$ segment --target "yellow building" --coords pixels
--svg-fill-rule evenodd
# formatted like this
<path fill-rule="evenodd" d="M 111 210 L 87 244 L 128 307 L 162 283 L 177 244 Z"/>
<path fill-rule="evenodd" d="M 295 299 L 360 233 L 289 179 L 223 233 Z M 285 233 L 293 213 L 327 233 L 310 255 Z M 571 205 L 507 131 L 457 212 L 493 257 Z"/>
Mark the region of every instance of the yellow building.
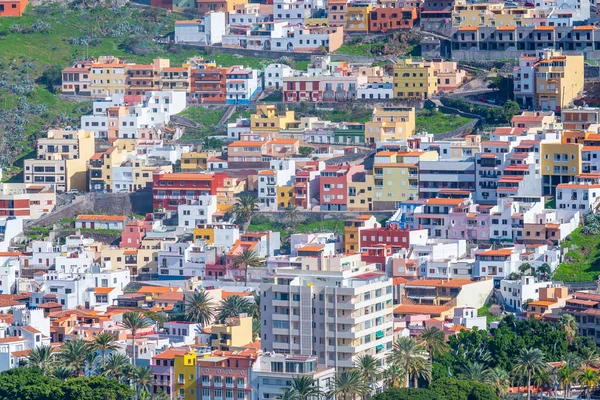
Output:
<path fill-rule="evenodd" d="M 535 89 L 534 100 L 536 109 L 558 111 L 569 106 L 578 95 L 583 88 L 584 80 L 584 55 L 565 55 L 559 50 L 549 50 L 544 52 L 543 58 L 538 61 L 534 66 L 535 72 Z"/>
<path fill-rule="evenodd" d="M 360 215 L 359 217 L 346 220 L 344 224 L 344 237 L 345 253 L 356 253 L 360 251 L 360 231 L 363 229 L 369 229 L 376 228 L 380 226 L 376 219 L 373 215 Z"/>
<path fill-rule="evenodd" d="M 229 351 L 231 349 L 239 348 L 253 342 L 252 323 L 252 316 L 238 316 L 236 317 L 227 318 L 224 324 L 216 324 L 211 326 L 211 345 L 213 350 Z"/>
<path fill-rule="evenodd" d="M 405 152 L 381 151 L 375 155 L 373 170 L 374 182 L 374 206 L 375 210 L 386 210 L 397 209 L 400 202 L 408 200 L 415 200 L 419 198 L 419 188 L 418 184 L 419 164 L 420 161 L 437 161 L 440 155 L 435 151 L 423 151 Z"/>
<path fill-rule="evenodd" d="M 275 105 L 258 105 L 257 108 L 256 113 L 250 116 L 250 127 L 252 132 L 278 132 L 282 130 L 288 129 L 299 126 L 300 122 L 295 120 L 295 115 L 294 111 L 288 111 L 278 112 Z"/>
<path fill-rule="evenodd" d="M 208 171 L 208 160 L 211 156 L 210 154 L 201 152 L 190 152 L 188 153 L 182 153 L 181 160 L 181 171 L 185 172 Z"/>
<path fill-rule="evenodd" d="M 438 90 L 437 73 L 434 67 L 429 63 L 422 61 L 414 61 L 410 59 L 396 61 L 398 62 L 393 66 L 394 98 L 417 98 L 426 99 L 436 94 Z"/>
<path fill-rule="evenodd" d="M 369 23 L 370 13 L 373 7 L 372 5 L 367 3 L 363 4 L 351 3 L 352 5 L 347 6 L 346 19 L 346 31 L 351 32 L 368 32 L 369 27 Z"/>
<path fill-rule="evenodd" d="M 246 190 L 246 179 L 241 179 L 229 177 L 230 178 L 225 178 L 223 187 L 217 188 L 217 198 L 218 210 L 223 211 L 230 211 L 233 207 L 233 206 L 237 201 L 237 195 Z"/>
<path fill-rule="evenodd" d="M 571 182 L 577 176 L 581 174 L 582 170 L 582 161 L 581 152 L 583 145 L 579 143 L 569 143 L 571 144 L 556 142 L 558 143 L 541 143 L 541 150 L 542 187 L 543 195 L 554 195 L 556 187 L 558 184 Z"/>
<path fill-rule="evenodd" d="M 237 225 L 225 223 L 210 223 L 206 224 L 200 224 L 194 228 L 193 233 L 194 242 L 200 240 L 204 241 L 210 245 L 217 243 L 222 245 L 226 240 L 232 244 L 239 238 L 239 229 Z"/>
<path fill-rule="evenodd" d="M 132 166 L 133 187 L 132 190 L 142 190 L 148 188 L 152 188 L 153 182 L 153 175 L 156 173 L 173 173 L 173 166 L 168 162 L 164 162 L 159 165 L 154 165 L 148 166 L 145 159 L 140 159 L 133 161 Z"/>
<path fill-rule="evenodd" d="M 197 380 L 196 367 L 197 355 L 193 348 L 189 352 L 183 355 L 175 354 L 174 359 L 174 366 L 175 388 L 173 395 L 179 399 L 190 400 L 194 400 L 198 398 L 196 395 L 197 387 L 196 389 Z"/>
<path fill-rule="evenodd" d="M 191 88 L 191 67 L 187 66 L 183 66 L 181 67 L 173 67 L 163 68 L 160 72 L 160 86 L 161 90 L 177 91 L 190 92 Z"/>
<path fill-rule="evenodd" d="M 374 108 L 373 113 L 372 120 L 365 123 L 365 140 L 369 143 L 373 144 L 376 142 L 404 139 L 405 140 L 413 136 L 415 129 L 416 118 L 414 108 L 400 107 L 385 107 L 381 108 Z"/>
<path fill-rule="evenodd" d="M 116 94 L 125 94 L 126 90 L 126 75 L 125 70 L 126 66 L 120 59 L 113 57 L 99 57 L 92 65 L 91 70 L 90 85 L 92 97 L 104 98 Z"/>
<path fill-rule="evenodd" d="M 295 206 L 294 186 L 277 186 L 277 200 L 278 208 L 291 208 Z"/>
<path fill-rule="evenodd" d="M 452 24 L 456 27 L 468 27 L 489 26 L 494 27 L 511 26 L 515 27 L 520 26 L 526 26 L 527 22 L 524 20 L 542 16 L 543 13 L 532 8 L 524 7 L 520 6 L 516 7 L 505 7 L 504 3 L 470 3 L 465 0 L 460 0 L 455 2 L 452 17 Z"/>
<path fill-rule="evenodd" d="M 373 189 L 374 184 L 373 175 L 365 173 L 358 173 L 353 175 L 352 180 L 348 184 L 348 200 L 347 207 L 348 211 L 357 211 L 361 212 L 368 211 L 372 211 L 373 205 L 373 198 L 374 194 Z"/>

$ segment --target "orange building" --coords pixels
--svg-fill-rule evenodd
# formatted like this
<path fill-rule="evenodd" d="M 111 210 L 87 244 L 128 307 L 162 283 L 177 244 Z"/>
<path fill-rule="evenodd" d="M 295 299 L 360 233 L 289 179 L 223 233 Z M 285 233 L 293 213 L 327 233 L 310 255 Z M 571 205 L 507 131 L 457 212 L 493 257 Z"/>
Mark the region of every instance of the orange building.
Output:
<path fill-rule="evenodd" d="M 192 74 L 191 87 L 191 95 L 192 101 L 203 104 L 225 104 L 226 100 L 226 76 L 227 68 L 209 67 L 201 69 L 193 69 L 191 73 Z"/>
<path fill-rule="evenodd" d="M 417 21 L 418 17 L 416 8 L 403 7 L 405 8 L 379 8 L 375 9 L 370 12 L 370 23 L 369 30 L 372 32 L 380 32 L 384 33 L 391 30 L 408 29 L 412 29 Z"/>
<path fill-rule="evenodd" d="M 28 0 L 0 0 L 0 17 L 19 17 L 23 15 L 23 12 L 28 3 Z"/>

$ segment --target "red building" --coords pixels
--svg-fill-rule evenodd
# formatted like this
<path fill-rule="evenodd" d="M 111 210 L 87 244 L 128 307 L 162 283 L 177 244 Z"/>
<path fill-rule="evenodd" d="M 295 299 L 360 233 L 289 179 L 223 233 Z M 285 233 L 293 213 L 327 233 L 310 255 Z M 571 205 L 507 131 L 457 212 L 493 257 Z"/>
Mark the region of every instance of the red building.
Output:
<path fill-rule="evenodd" d="M 176 210 L 178 205 L 185 204 L 191 200 L 198 200 L 199 196 L 206 195 L 217 195 L 217 189 L 224 187 L 225 181 L 228 176 L 226 173 L 221 172 L 217 173 L 206 174 L 196 173 L 162 173 L 154 175 L 153 180 L 153 209 L 162 208 L 166 210 Z"/>
<path fill-rule="evenodd" d="M 389 245 L 395 251 L 407 248 L 410 246 L 410 229 L 401 229 L 396 226 L 398 225 L 390 225 L 392 226 L 369 229 L 364 229 L 360 231 L 360 248 L 362 249 L 375 247 L 382 244 Z"/>
<path fill-rule="evenodd" d="M 225 104 L 226 100 L 226 76 L 227 68 L 209 67 L 198 69 L 192 69 L 191 93 L 190 94 L 191 100 L 196 103 L 203 104 Z"/>
<path fill-rule="evenodd" d="M 320 88 L 321 77 L 290 77 L 284 81 L 284 93 L 283 93 L 285 101 L 294 102 L 306 101 L 321 102 L 323 97 L 323 94 Z"/>
<path fill-rule="evenodd" d="M 370 25 L 369 30 L 372 32 L 380 32 L 384 33 L 391 30 L 408 29 L 412 29 L 418 19 L 418 16 L 416 8 L 403 7 L 405 8 L 378 8 L 371 11 L 370 16 Z"/>
<path fill-rule="evenodd" d="M 121 248 L 139 248 L 143 239 L 145 236 L 147 231 L 151 229 L 151 222 L 143 220 L 132 220 L 126 224 L 124 229 L 122 233 L 122 237 L 120 245 Z"/>
<path fill-rule="evenodd" d="M 252 366 L 257 359 L 258 355 L 257 350 L 248 346 L 248 348 L 236 351 L 224 351 L 218 350 L 212 352 L 211 356 L 197 358 L 197 367 L 201 374 L 197 379 L 197 393 L 202 393 L 202 398 L 219 400 L 223 398 L 223 393 L 227 399 L 250 399 L 253 397 L 252 392 L 252 386 L 250 381 L 252 373 Z"/>
<path fill-rule="evenodd" d="M 382 271 L 386 271 L 386 267 L 388 258 L 392 256 L 393 252 L 392 250 L 392 246 L 385 244 L 380 244 L 373 247 L 367 248 L 363 250 L 365 250 L 361 255 L 361 260 L 369 264 L 373 263 L 377 265 L 378 269 Z"/>
<path fill-rule="evenodd" d="M 321 211 L 327 211 L 331 210 L 338 211 L 347 211 L 348 182 L 351 182 L 353 174 L 364 172 L 364 166 L 360 165 L 354 165 L 345 164 L 341 165 L 330 165 L 320 172 L 320 207 Z"/>

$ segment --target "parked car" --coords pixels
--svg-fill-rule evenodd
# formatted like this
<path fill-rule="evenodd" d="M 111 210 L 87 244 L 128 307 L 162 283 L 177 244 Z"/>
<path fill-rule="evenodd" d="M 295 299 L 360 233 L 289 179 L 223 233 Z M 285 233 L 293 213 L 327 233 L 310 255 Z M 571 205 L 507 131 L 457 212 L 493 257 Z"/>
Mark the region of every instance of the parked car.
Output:
<path fill-rule="evenodd" d="M 68 191 L 67 190 L 67 194 L 74 195 L 78 195 L 79 193 L 80 192 L 76 189 L 72 189 Z"/>

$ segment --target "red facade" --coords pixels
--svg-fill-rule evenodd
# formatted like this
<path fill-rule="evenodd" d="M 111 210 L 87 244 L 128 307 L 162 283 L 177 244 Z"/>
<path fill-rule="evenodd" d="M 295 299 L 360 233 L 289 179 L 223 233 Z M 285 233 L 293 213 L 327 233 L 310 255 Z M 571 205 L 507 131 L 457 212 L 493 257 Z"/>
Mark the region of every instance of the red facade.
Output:
<path fill-rule="evenodd" d="M 227 68 L 206 67 L 206 68 L 192 70 L 191 95 L 191 100 L 196 103 L 203 104 L 225 104 L 226 100 L 226 74 Z"/>
<path fill-rule="evenodd" d="M 393 250 L 404 249 L 410 246 L 410 229 L 400 229 L 393 225 L 394 226 L 369 229 L 364 229 L 360 231 L 360 248 L 369 248 L 381 245 L 389 245 Z"/>
<path fill-rule="evenodd" d="M 285 101 L 294 102 L 308 101 L 321 102 L 323 97 L 320 87 L 320 82 L 319 78 L 314 80 L 290 81 L 284 82 L 284 97 Z"/>
<path fill-rule="evenodd" d="M 0 217 L 14 216 L 21 217 L 26 217 L 30 216 L 30 205 L 29 200 L 25 199 L 19 200 L 0 200 Z"/>
<path fill-rule="evenodd" d="M 156 174 L 153 178 L 153 209 L 162 208 L 166 210 L 176 210 L 178 205 L 185 204 L 191 200 L 196 200 L 203 195 L 216 195 L 218 188 L 224 187 L 225 180 L 229 176 L 225 173 L 204 174 L 196 173 L 172 173 L 168 174 Z"/>

